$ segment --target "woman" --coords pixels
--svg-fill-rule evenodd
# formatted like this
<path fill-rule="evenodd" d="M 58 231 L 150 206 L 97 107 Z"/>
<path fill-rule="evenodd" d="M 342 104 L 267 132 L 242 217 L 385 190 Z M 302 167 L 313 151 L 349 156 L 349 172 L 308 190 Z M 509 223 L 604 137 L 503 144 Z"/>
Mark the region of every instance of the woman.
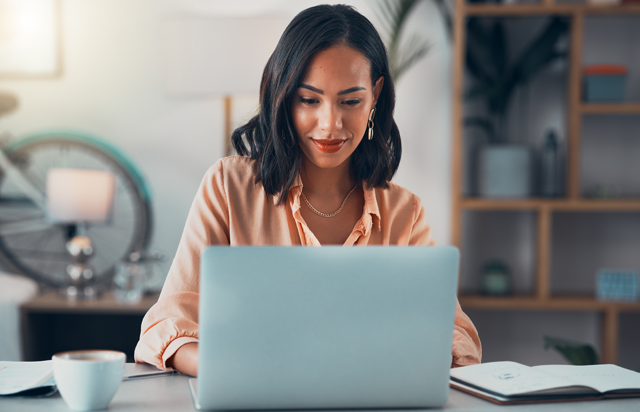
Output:
<path fill-rule="evenodd" d="M 400 133 L 393 119 L 395 96 L 384 45 L 372 24 L 350 6 L 323 6 L 308 8 L 296 16 L 286 29 L 264 70 L 261 85 L 259 114 L 233 133 L 233 144 L 240 156 L 221 159 L 207 172 L 192 206 L 178 250 L 158 302 L 149 311 L 143 320 L 141 337 L 135 352 L 136 360 L 197 376 L 197 362 L 199 258 L 202 249 L 211 244 L 247 245 L 433 245 L 433 241 L 420 198 L 390 182 L 399 164 L 401 153 Z M 481 354 L 480 342 L 475 327 L 457 304 L 451 366 L 479 363 Z"/>

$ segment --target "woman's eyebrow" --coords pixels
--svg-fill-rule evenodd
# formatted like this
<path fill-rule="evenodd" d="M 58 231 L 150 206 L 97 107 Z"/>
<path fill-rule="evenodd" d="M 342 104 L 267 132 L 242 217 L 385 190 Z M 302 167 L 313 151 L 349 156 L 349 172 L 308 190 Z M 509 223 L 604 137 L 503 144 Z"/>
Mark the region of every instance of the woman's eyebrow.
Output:
<path fill-rule="evenodd" d="M 351 93 L 362 90 L 366 90 L 366 88 L 358 86 L 359 87 L 354 87 L 341 91 L 336 94 L 341 95 L 342 95 Z"/>
<path fill-rule="evenodd" d="M 300 84 L 299 87 L 307 89 L 319 94 L 323 95 L 324 93 L 324 91 L 316 88 L 312 86 L 305 84 Z"/>
<path fill-rule="evenodd" d="M 356 86 L 351 88 L 340 91 L 336 94 L 341 95 L 352 93 L 356 91 L 365 90 L 367 88 L 359 86 Z M 324 95 L 324 91 L 316 88 L 312 86 L 305 84 L 300 84 L 299 87 L 307 89 L 319 94 Z"/>

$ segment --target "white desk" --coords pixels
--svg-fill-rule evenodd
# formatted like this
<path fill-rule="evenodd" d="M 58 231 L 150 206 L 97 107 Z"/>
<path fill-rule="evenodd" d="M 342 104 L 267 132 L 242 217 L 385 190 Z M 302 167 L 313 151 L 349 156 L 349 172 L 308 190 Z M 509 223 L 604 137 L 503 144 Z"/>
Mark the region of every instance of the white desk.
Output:
<path fill-rule="evenodd" d="M 174 375 L 170 376 L 147 378 L 122 382 L 120 387 L 109 407 L 108 411 L 137 412 L 147 411 L 158 412 L 195 411 L 190 393 L 187 376 Z M 566 412 L 570 411 L 589 412 L 599 412 L 605 410 L 609 412 L 640 411 L 640 398 L 630 399 L 622 399 L 586 402 L 575 402 L 529 405 L 499 406 L 450 388 L 449 400 L 444 409 L 448 411 L 467 411 L 536 412 L 541 411 Z M 0 412 L 70 412 L 68 408 L 58 393 L 47 398 L 31 399 L 0 398 Z M 416 411 L 412 409 L 403 411 Z"/>

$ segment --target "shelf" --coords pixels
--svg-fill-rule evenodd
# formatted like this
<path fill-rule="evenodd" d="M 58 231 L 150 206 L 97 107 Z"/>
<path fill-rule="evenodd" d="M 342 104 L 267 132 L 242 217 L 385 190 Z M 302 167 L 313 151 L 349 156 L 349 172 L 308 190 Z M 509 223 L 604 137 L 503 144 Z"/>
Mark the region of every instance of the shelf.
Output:
<path fill-rule="evenodd" d="M 640 212 L 640 199 L 630 199 L 594 200 L 544 199 L 537 198 L 517 200 L 501 200 L 474 198 L 462 198 L 459 205 L 466 210 L 511 210 L 515 211 L 522 210 L 537 210 L 546 209 L 552 211 L 600 212 L 613 212 L 636 211 Z"/>
<path fill-rule="evenodd" d="M 636 114 L 640 115 L 640 103 L 634 103 L 584 103 L 580 106 L 580 110 L 585 114 Z"/>
<path fill-rule="evenodd" d="M 640 5 L 631 4 L 610 6 L 606 5 L 570 4 L 553 4 L 549 5 L 543 4 L 516 4 L 508 5 L 486 4 L 484 5 L 465 5 L 464 10 L 465 15 L 482 16 L 517 16 L 540 15 L 560 15 L 564 14 L 568 15 L 580 13 L 583 14 L 623 14 L 636 13 L 640 14 Z"/>
<path fill-rule="evenodd" d="M 157 301 L 159 295 L 150 295 L 144 296 L 140 303 L 132 305 L 123 305 L 116 302 L 111 293 L 106 293 L 98 299 L 94 300 L 85 300 L 69 301 L 55 292 L 46 292 L 21 305 L 22 310 L 31 313 L 81 314 L 100 314 L 123 315 L 144 315 Z"/>
<path fill-rule="evenodd" d="M 530 296 L 521 296 L 495 297 L 472 295 L 460 295 L 458 298 L 463 309 L 531 310 L 596 311 L 607 311 L 612 310 L 620 312 L 625 311 L 633 312 L 640 311 L 640 302 L 615 302 L 599 301 L 592 297 L 554 297 L 547 299 L 541 299 Z"/>

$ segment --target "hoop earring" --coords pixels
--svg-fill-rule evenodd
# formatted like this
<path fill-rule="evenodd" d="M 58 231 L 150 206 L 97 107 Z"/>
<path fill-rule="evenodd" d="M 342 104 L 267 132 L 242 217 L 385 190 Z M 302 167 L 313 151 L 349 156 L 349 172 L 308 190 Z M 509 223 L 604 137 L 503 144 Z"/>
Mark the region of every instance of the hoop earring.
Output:
<path fill-rule="evenodd" d="M 369 116 L 368 119 L 367 125 L 368 129 L 368 140 L 372 140 L 374 131 L 373 130 L 374 124 L 373 119 L 375 115 L 376 111 L 376 110 L 375 106 L 371 111 Z"/>

